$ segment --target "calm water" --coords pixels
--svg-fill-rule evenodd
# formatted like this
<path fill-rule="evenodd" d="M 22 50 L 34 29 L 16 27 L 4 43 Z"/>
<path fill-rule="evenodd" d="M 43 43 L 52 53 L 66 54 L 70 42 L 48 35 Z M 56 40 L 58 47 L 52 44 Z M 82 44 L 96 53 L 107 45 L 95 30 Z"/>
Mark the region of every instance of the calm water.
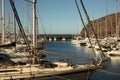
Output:
<path fill-rule="evenodd" d="M 82 64 L 86 63 L 84 64 L 88 63 L 89 63 L 88 57 L 89 59 L 90 55 L 89 56 L 90 53 L 87 49 L 86 47 L 80 47 L 80 45 L 75 45 L 73 44 L 69 41 L 49 41 L 51 42 L 47 42 L 46 45 L 46 49 L 47 51 L 58 52 L 56 53 L 61 54 L 68 55 L 68 56 L 63 56 L 48 54 L 48 55 L 47 59 L 51 60 L 55 60 L 53 59 L 57 60 L 61 60 L 66 59 L 73 64 Z M 69 54 L 70 55 L 79 56 L 80 58 L 69 57 Z"/>
<path fill-rule="evenodd" d="M 94 56 L 94 55 L 91 50 L 84 46 L 76 45 L 72 44 L 71 41 L 48 41 L 50 42 L 46 42 L 45 47 L 46 45 L 46 50 L 51 52 L 55 52 L 59 54 L 72 55 L 78 56 L 81 58 L 76 58 L 64 56 L 55 55 L 51 54 L 47 54 L 47 58 L 45 59 L 50 60 L 61 60 L 65 59 L 69 61 L 72 64 L 87 64 L 85 63 L 89 64 L 90 63 L 88 59 Z M 104 70 L 99 70 L 94 73 L 91 77 L 91 80 L 120 80 L 120 56 L 115 56 L 117 57 L 111 57 L 111 59 L 107 64 L 109 67 Z"/>

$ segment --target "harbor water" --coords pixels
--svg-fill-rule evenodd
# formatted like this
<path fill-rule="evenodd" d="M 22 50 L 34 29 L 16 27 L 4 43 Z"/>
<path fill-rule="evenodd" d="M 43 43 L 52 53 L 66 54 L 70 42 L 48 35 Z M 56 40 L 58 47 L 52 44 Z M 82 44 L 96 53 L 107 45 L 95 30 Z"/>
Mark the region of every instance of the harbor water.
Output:
<path fill-rule="evenodd" d="M 50 42 L 46 42 L 45 47 L 46 45 L 46 50 L 51 52 L 55 52 L 58 53 L 58 56 L 56 53 L 56 55 L 52 54 L 47 54 L 47 58 L 45 59 L 52 60 L 67 60 L 72 64 L 87 64 L 85 63 L 89 64 L 90 63 L 89 60 L 90 56 L 91 58 L 91 54 L 93 57 L 93 53 L 92 55 L 91 50 L 89 50 L 84 46 L 81 47 L 80 45 L 75 45 L 70 42 L 72 41 L 48 41 Z M 80 58 L 69 57 L 71 56 L 69 55 L 79 56 Z M 61 56 L 59 54 L 60 54 L 64 54 Z"/>
<path fill-rule="evenodd" d="M 94 58 L 94 53 L 93 55 L 92 49 L 85 47 L 87 46 L 83 46 L 72 44 L 72 42 L 70 41 L 49 41 L 45 43 L 46 49 L 49 52 L 54 52 L 58 54 L 47 54 L 47 57 L 44 59 L 49 60 L 68 60 L 70 64 L 74 65 L 75 64 L 89 64 L 91 63 L 89 59 L 92 58 Z M 120 80 L 120 56 L 114 56 L 112 57 L 111 55 L 110 59 L 111 60 L 107 62 L 104 64 L 108 67 L 103 70 L 98 70 L 95 72 L 93 74 L 90 78 L 90 80 Z M 80 56 L 78 57 L 72 57 L 68 55 Z M 58 55 L 61 54 L 63 55 Z"/>

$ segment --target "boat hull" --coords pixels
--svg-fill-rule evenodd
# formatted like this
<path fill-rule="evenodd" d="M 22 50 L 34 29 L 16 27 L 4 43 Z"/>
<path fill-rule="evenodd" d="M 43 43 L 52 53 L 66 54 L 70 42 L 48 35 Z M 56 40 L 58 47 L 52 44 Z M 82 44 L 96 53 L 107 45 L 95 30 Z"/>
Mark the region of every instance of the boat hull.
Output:
<path fill-rule="evenodd" d="M 43 69 L 38 66 L 33 65 L 35 66 L 14 66 L 3 69 L 0 69 L 1 73 L 0 71 L 0 79 L 24 79 L 22 80 L 27 79 L 33 79 L 33 78 L 37 80 L 65 80 L 65 77 L 67 80 L 67 78 L 71 80 L 77 80 L 78 78 L 78 80 L 82 79 L 80 80 L 85 80 L 90 77 L 95 70 L 99 68 L 94 67 L 96 66 L 81 65 L 76 66 L 72 67 L 62 68 L 43 68 Z"/>

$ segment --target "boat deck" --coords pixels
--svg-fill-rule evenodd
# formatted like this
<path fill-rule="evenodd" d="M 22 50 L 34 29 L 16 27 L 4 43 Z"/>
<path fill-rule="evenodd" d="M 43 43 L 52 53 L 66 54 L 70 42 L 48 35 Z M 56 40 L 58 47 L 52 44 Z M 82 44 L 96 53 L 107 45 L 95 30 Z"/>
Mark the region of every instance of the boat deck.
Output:
<path fill-rule="evenodd" d="M 33 65 L 29 66 L 14 66 L 4 67 L 0 68 L 0 80 L 9 79 L 17 79 L 32 78 L 40 77 L 42 78 L 46 77 L 53 76 L 55 77 L 56 75 L 67 74 L 78 72 L 85 71 L 87 70 L 88 72 L 89 69 L 92 70 L 96 69 L 96 67 L 92 65 L 91 66 L 89 65 L 80 65 L 73 67 L 59 68 L 42 68 L 38 66 L 40 65 Z"/>

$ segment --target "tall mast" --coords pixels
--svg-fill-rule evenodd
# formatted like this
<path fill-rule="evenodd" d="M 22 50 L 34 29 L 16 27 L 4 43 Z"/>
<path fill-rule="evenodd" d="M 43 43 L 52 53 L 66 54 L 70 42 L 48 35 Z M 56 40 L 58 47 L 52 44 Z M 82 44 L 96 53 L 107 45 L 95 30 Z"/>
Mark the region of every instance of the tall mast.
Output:
<path fill-rule="evenodd" d="M 107 4 L 107 0 L 106 1 L 106 20 L 105 18 L 106 22 L 105 20 L 106 32 L 106 37 L 108 41 L 108 33 L 107 22 L 107 15 L 108 11 Z"/>
<path fill-rule="evenodd" d="M 117 21 L 117 0 L 115 0 L 115 6 L 116 12 L 115 16 L 116 20 L 116 38 L 118 41 L 119 33 L 119 27 Z"/>
<path fill-rule="evenodd" d="M 101 20 L 100 18 L 100 37 L 102 40 L 102 34 L 101 36 L 102 30 L 101 32 L 102 29 L 101 24 Z"/>
<path fill-rule="evenodd" d="M 93 27 L 95 31 L 96 31 L 96 35 L 97 33 L 97 29 L 95 30 L 95 26 L 94 15 L 94 9 L 93 12 Z"/>
<path fill-rule="evenodd" d="M 14 13 L 13 11 L 13 18 L 14 30 L 14 36 L 15 40 L 14 40 L 16 43 L 16 23 Z M 15 0 L 13 0 L 13 1 L 15 5 Z M 15 47 L 15 52 L 16 50 L 16 45 Z"/>
<path fill-rule="evenodd" d="M 36 52 L 37 44 L 37 27 L 36 20 L 37 22 L 36 18 L 37 20 L 36 15 L 36 0 L 33 0 L 33 48 L 34 52 L 33 57 L 33 64 L 35 64 L 36 58 L 36 53 L 37 51 Z"/>
<path fill-rule="evenodd" d="M 6 43 L 5 42 L 4 35 L 5 37 L 5 29 L 4 16 L 4 0 L 2 0 L 2 44 Z"/>
<path fill-rule="evenodd" d="M 11 32 L 10 23 L 10 16 L 8 12 L 8 32 L 12 33 Z"/>
<path fill-rule="evenodd" d="M 37 31 L 36 28 L 37 30 L 36 23 L 36 0 L 33 0 L 33 47 L 36 48 L 37 46 L 36 42 L 37 36 L 36 38 L 37 33 L 36 35 Z"/>

